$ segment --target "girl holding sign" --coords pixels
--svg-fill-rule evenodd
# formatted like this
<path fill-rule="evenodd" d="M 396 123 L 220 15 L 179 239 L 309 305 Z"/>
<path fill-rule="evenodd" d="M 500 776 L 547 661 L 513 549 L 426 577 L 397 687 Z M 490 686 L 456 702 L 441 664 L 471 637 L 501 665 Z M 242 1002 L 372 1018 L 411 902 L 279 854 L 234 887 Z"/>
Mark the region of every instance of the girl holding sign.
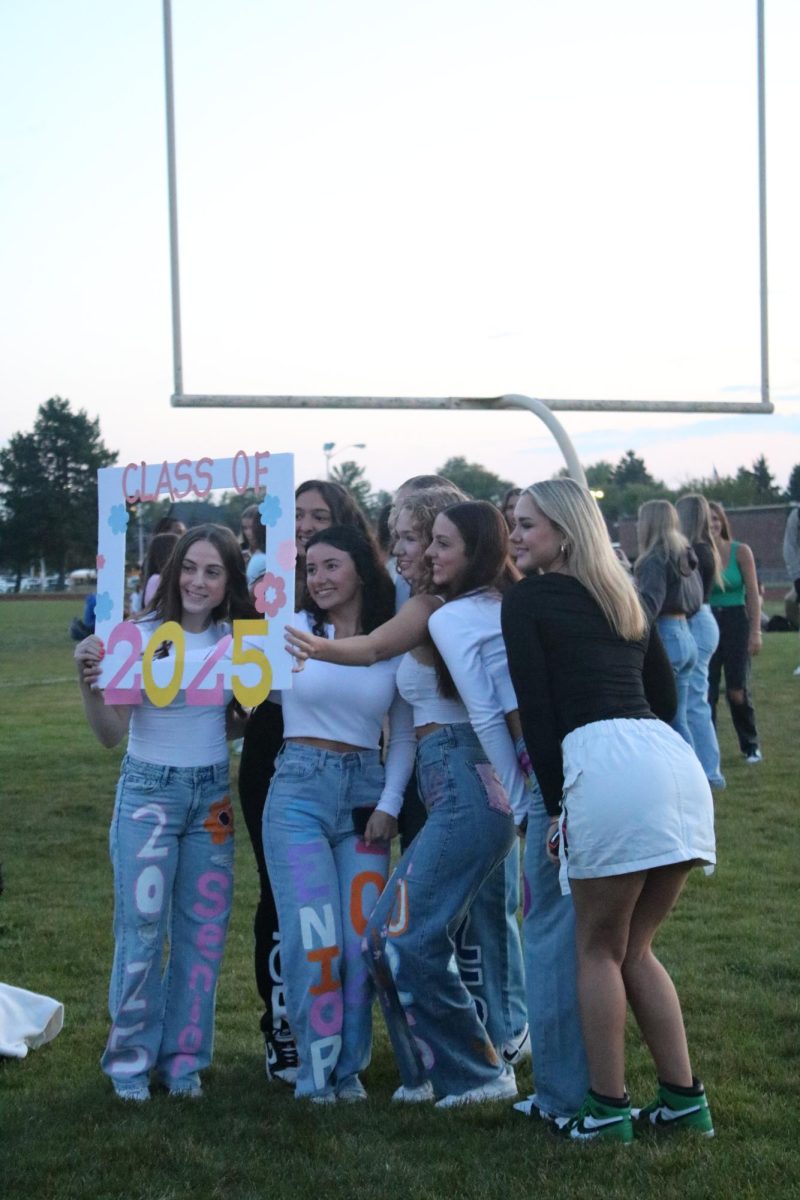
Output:
<path fill-rule="evenodd" d="M 232 697 L 219 680 L 217 689 L 180 689 L 171 703 L 153 679 L 153 658 L 173 658 L 176 674 L 182 670 L 182 658 L 206 659 L 231 632 L 231 621 L 255 616 L 248 596 L 243 558 L 234 534 L 220 525 L 199 525 L 182 536 L 165 567 L 150 611 L 131 627 L 131 638 L 147 644 L 142 667 L 147 693 L 125 704 L 107 703 L 96 685 L 106 647 L 94 634 L 75 649 L 84 708 L 91 727 L 103 746 L 113 747 L 128 733 L 127 753 L 122 763 L 110 833 L 115 892 L 115 950 L 109 993 L 112 1029 L 100 1063 L 121 1100 L 147 1101 L 151 1068 L 172 1096 L 200 1097 L 200 1072 L 211 1063 L 213 1044 L 215 995 L 231 907 L 233 879 L 233 821 L 228 789 L 226 707 Z M 168 958 L 162 975 L 161 962 L 165 937 L 169 940 Z"/>

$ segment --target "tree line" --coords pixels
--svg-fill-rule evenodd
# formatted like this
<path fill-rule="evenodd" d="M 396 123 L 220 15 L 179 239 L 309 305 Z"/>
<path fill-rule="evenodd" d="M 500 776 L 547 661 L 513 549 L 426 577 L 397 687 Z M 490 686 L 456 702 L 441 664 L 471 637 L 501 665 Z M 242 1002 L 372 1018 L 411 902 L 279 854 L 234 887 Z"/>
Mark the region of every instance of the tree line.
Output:
<path fill-rule="evenodd" d="M 42 559 L 63 583 L 67 570 L 94 563 L 97 540 L 97 470 L 117 463 L 119 453 L 108 448 L 101 437 L 99 419 L 89 417 L 85 410 L 73 411 L 68 400 L 55 395 L 40 406 L 31 432 L 14 434 L 0 451 L 0 566 L 15 575 L 18 583 Z M 748 467 L 740 466 L 734 475 L 721 476 L 715 471 L 704 477 L 688 480 L 676 490 L 651 475 L 644 460 L 629 449 L 616 464 L 603 460 L 585 467 L 588 485 L 597 493 L 605 518 L 612 523 L 623 516 L 635 516 L 642 502 L 659 497 L 674 499 L 685 492 L 697 491 L 732 508 L 800 500 L 800 463 L 794 466 L 786 490 L 780 489 L 763 454 Z M 142 542 L 159 520 L 168 513 L 192 525 L 212 518 L 238 530 L 240 512 L 255 499 L 252 494 L 223 493 L 212 502 L 196 500 L 171 504 L 168 499 L 132 506 L 134 513 L 129 526 L 129 560 L 138 563 Z M 435 469 L 472 497 L 498 503 L 514 484 L 482 466 L 455 455 Z M 373 520 L 392 496 L 388 491 L 372 489 L 362 466 L 347 460 L 333 469 L 331 477 L 344 486 Z"/>

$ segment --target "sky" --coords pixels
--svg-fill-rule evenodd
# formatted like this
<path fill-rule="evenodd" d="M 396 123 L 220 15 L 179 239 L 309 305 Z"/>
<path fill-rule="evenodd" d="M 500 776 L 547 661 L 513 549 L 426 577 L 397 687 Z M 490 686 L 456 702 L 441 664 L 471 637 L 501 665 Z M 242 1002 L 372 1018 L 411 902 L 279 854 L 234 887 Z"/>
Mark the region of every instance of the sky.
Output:
<path fill-rule="evenodd" d="M 189 393 L 494 396 L 510 392 L 559 399 L 757 400 L 760 395 L 755 0 L 258 0 L 172 0 L 185 392 Z M 171 408 L 172 364 L 161 2 L 150 0 L 0 0 L 0 442 L 32 427 L 39 405 L 56 393 L 99 420 L 104 441 L 126 461 L 232 456 L 239 449 L 295 452 L 297 480 L 325 474 L 324 442 L 335 442 L 334 464 L 355 457 L 376 491 L 462 455 L 521 485 L 555 473 L 564 462 L 546 427 L 527 413 Z M 694 477 L 730 473 L 764 453 L 781 485 L 800 458 L 800 166 L 795 146 L 800 97 L 798 0 L 766 0 L 769 278 L 772 415 L 558 413 L 585 465 L 635 450 L 672 487 Z"/>

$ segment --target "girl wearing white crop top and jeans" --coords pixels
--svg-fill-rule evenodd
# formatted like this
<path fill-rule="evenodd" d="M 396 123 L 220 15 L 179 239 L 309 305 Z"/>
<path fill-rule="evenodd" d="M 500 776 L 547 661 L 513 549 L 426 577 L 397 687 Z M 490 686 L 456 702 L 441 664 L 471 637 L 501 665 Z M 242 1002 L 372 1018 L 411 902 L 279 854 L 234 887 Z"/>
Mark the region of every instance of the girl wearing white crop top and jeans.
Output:
<path fill-rule="evenodd" d="M 414 741 L 410 709 L 398 696 L 395 682 L 399 660 L 395 659 L 353 672 L 322 661 L 310 663 L 282 696 L 285 742 L 277 761 L 264 812 L 263 836 L 266 861 L 278 911 L 287 1016 L 299 1050 L 295 1096 L 317 1102 L 356 1101 L 367 1098 L 358 1074 L 368 1065 L 371 1052 L 373 986 L 360 952 L 366 921 L 388 878 L 389 842 L 397 830 L 397 816 L 413 763 Z M 309 539 L 306 549 L 307 595 L 300 615 L 306 630 L 332 641 L 371 629 L 394 613 L 394 588 L 370 541 L 354 527 L 329 527 Z M 388 712 L 390 736 L 384 769 L 378 749 L 384 718 Z"/>
<path fill-rule="evenodd" d="M 436 518 L 430 555 L 434 582 L 443 595 L 415 594 L 394 620 L 371 635 L 328 648 L 299 631 L 291 631 L 289 641 L 300 659 L 321 657 L 334 650 L 340 662 L 378 661 L 401 647 L 416 647 L 405 655 L 398 674 L 398 688 L 413 707 L 418 742 L 416 779 L 428 812 L 428 819 L 400 862 L 366 926 L 366 954 L 376 979 L 403 1083 L 392 1098 L 408 1103 L 438 1098 L 442 1107 L 515 1096 L 516 1084 L 487 1033 L 461 974 L 451 968 L 456 956 L 455 938 L 484 882 L 503 862 L 514 843 L 515 815 L 522 822 L 527 804 L 525 778 L 518 764 L 512 736 L 516 703 L 507 673 L 499 619 L 501 591 L 517 578 L 507 556 L 507 532 L 501 516 L 492 504 L 468 503 L 446 508 L 448 513 L 466 512 L 465 525 L 476 525 L 476 538 L 467 542 L 441 511 Z M 420 552 L 407 544 L 415 526 L 405 526 L 402 511 L 398 518 L 396 554 L 402 570 Z M 427 627 L 440 653 L 424 643 Z M 425 494 L 414 498 L 413 505 L 426 505 Z"/>
<path fill-rule="evenodd" d="M 106 705 L 96 683 L 105 649 L 94 634 L 75 648 L 87 720 L 103 746 L 114 747 L 129 729 L 128 749 L 122 764 L 110 834 L 115 893 L 114 931 L 115 951 L 108 997 L 112 1028 L 100 1063 L 121 1100 L 148 1100 L 151 1068 L 172 1096 L 201 1096 L 200 1071 L 210 1064 L 213 1048 L 215 993 L 231 908 L 233 880 L 233 817 L 228 791 L 228 755 L 226 741 L 226 706 L 232 694 L 209 706 L 188 705 L 183 691 L 169 707 L 156 707 L 147 698 L 135 706 Z M 214 524 L 194 528 L 180 539 L 165 567 L 150 610 L 141 618 L 144 645 L 162 622 L 177 621 L 183 630 L 187 655 L 203 655 L 230 631 L 230 620 L 256 616 L 249 603 L 242 555 L 232 531 Z M 167 938 L 170 948 L 162 975 L 162 954 Z M 164 657 L 174 653 L 171 643 L 164 643 Z"/>

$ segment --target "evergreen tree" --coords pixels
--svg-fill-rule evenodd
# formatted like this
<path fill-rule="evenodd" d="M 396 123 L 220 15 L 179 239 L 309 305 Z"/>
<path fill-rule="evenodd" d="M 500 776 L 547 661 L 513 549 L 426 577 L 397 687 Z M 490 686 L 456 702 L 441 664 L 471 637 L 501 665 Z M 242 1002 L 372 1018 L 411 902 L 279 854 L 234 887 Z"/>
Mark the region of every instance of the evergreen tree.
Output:
<path fill-rule="evenodd" d="M 435 473 L 449 480 L 472 498 L 497 503 L 501 500 L 505 492 L 514 485 L 509 481 L 501 478 L 477 463 L 468 463 L 464 457 L 459 456 L 448 459 L 442 466 L 436 468 Z"/>
<path fill-rule="evenodd" d="M 15 434 L 0 454 L 0 522 L 4 554 L 9 556 L 18 575 L 26 564 L 42 556 L 55 568 L 62 584 L 67 566 L 94 561 L 97 539 L 97 469 L 114 464 L 118 455 L 106 447 L 101 438 L 98 419 L 91 420 L 83 409 L 72 413 L 69 401 L 56 396 L 41 404 L 31 434 Z"/>

